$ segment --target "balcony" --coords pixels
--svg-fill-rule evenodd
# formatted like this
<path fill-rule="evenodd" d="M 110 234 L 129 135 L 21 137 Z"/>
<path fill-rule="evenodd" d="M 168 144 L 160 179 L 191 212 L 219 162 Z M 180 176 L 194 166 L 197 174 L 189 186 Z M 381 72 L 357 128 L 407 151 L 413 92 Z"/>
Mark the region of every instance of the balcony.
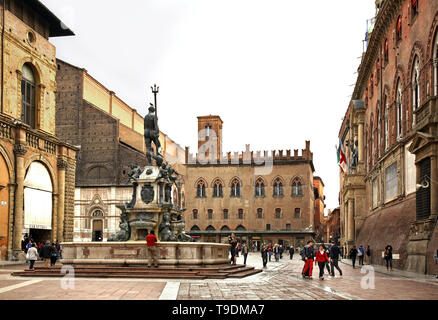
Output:
<path fill-rule="evenodd" d="M 415 130 L 420 131 L 424 128 L 433 123 L 438 123 L 438 96 L 434 96 L 426 100 L 415 112 Z"/>
<path fill-rule="evenodd" d="M 8 140 L 12 144 L 18 143 L 19 137 L 25 138 L 25 146 L 33 148 L 39 151 L 46 152 L 55 156 L 57 152 L 57 146 L 60 142 L 57 138 L 53 136 L 40 131 L 31 129 L 29 126 L 11 118 L 0 115 L 0 139 L 4 140 Z"/>

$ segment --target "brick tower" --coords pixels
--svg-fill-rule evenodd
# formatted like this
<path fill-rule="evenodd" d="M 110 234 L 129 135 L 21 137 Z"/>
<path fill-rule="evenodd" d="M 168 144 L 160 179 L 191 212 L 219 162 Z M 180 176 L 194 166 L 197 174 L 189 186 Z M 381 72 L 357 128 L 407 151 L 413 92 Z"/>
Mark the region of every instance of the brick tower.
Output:
<path fill-rule="evenodd" d="M 203 116 L 198 117 L 198 152 L 205 154 L 206 158 L 210 156 L 217 157 L 221 154 L 222 140 L 222 130 L 223 122 L 219 116 L 213 115 Z"/>

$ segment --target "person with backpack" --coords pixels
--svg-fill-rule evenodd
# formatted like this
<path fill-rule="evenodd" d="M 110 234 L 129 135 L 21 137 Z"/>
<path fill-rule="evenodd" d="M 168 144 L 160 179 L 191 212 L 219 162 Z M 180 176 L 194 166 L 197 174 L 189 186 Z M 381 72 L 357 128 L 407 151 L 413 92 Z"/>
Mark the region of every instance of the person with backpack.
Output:
<path fill-rule="evenodd" d="M 324 269 L 326 265 L 326 264 L 329 260 L 329 258 L 326 251 L 324 246 L 322 245 L 320 245 L 319 249 L 317 252 L 315 262 L 315 267 L 318 262 L 319 270 L 320 270 L 319 274 L 319 278 L 320 280 L 324 280 Z"/>
<path fill-rule="evenodd" d="M 50 266 L 52 266 L 56 265 L 57 257 L 58 256 L 56 247 L 55 243 L 52 243 L 52 250 L 50 260 Z"/>
<path fill-rule="evenodd" d="M 362 245 L 361 244 L 358 250 L 359 264 L 361 266 L 363 266 L 364 259 L 365 253 L 365 251 Z"/>
<path fill-rule="evenodd" d="M 312 275 L 314 258 L 314 243 L 312 240 L 308 240 L 307 245 L 303 248 L 303 252 L 302 259 L 304 260 L 305 264 L 303 268 L 302 273 L 303 278 L 307 278 L 312 279 Z"/>

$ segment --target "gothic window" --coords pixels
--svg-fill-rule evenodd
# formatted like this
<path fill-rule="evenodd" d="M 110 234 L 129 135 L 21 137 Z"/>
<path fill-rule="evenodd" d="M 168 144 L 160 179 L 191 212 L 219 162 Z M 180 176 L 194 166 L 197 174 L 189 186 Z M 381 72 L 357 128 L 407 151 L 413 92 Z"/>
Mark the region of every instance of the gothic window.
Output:
<path fill-rule="evenodd" d="M 36 83 L 34 74 L 30 64 L 27 63 L 22 66 L 22 71 L 21 90 L 22 100 L 21 121 L 29 125 L 30 127 L 35 128 L 36 124 L 36 92 L 35 87 Z"/>
<path fill-rule="evenodd" d="M 264 180 L 262 178 L 258 178 L 255 185 L 255 197 L 264 197 L 265 195 L 265 187 Z"/>
<path fill-rule="evenodd" d="M 198 211 L 199 210 L 195 209 L 193 211 L 193 220 L 197 220 L 198 218 Z"/>
<path fill-rule="evenodd" d="M 412 73 L 412 127 L 414 127 L 415 123 L 415 116 L 414 112 L 420 107 L 420 64 L 418 56 L 415 56 Z"/>
<path fill-rule="evenodd" d="M 388 150 L 387 149 L 389 145 L 389 105 L 387 97 L 387 95 L 385 95 L 384 98 L 384 150 Z"/>
<path fill-rule="evenodd" d="M 215 181 L 213 187 L 213 197 L 218 198 L 222 198 L 223 196 L 223 187 L 222 182 L 218 179 L 216 180 Z"/>
<path fill-rule="evenodd" d="M 293 180 L 292 185 L 292 196 L 295 197 L 299 197 L 303 195 L 302 188 L 302 182 L 300 178 L 297 177 Z"/>
<path fill-rule="evenodd" d="M 197 198 L 206 198 L 206 184 L 204 180 L 199 180 L 199 182 L 197 184 Z"/>
<path fill-rule="evenodd" d="M 376 143 L 377 155 L 378 153 L 377 158 L 380 157 L 380 144 L 381 134 L 380 117 L 380 112 L 379 108 L 377 108 L 376 121 L 377 125 L 376 126 L 376 133 L 377 139 Z"/>
<path fill-rule="evenodd" d="M 374 131 L 373 120 L 373 115 L 371 115 L 370 130 L 370 165 L 371 163 L 370 167 L 372 167 L 374 163 L 374 158 L 373 154 L 375 154 L 375 150 L 374 149 L 375 145 L 374 140 L 375 135 Z"/>
<path fill-rule="evenodd" d="M 433 43 L 433 54 L 432 52 L 433 59 L 432 64 L 433 62 L 433 69 L 434 89 L 434 94 L 435 96 L 438 95 L 438 30 L 437 30 L 435 35 L 435 39 Z"/>
<path fill-rule="evenodd" d="M 238 209 L 238 219 L 243 220 L 244 218 L 244 213 L 243 209 Z"/>
<path fill-rule="evenodd" d="M 215 231 L 216 230 L 213 226 L 209 225 L 206 229 L 206 231 Z"/>
<path fill-rule="evenodd" d="M 225 227 L 224 225 L 221 229 L 221 231 L 230 231 L 230 228 L 229 227 L 225 225 Z"/>
<path fill-rule="evenodd" d="M 396 125 L 397 135 L 397 139 L 400 139 L 402 135 L 403 115 L 403 108 L 402 91 L 402 87 L 400 77 L 397 81 L 396 100 L 396 106 L 397 118 Z"/>
<path fill-rule="evenodd" d="M 263 219 L 263 210 L 262 208 L 258 208 L 257 211 L 257 219 Z"/>
<path fill-rule="evenodd" d="M 410 0 L 412 1 L 411 6 L 411 22 L 418 14 L 418 0 Z"/>
<path fill-rule="evenodd" d="M 402 39 L 402 16 L 400 16 L 397 18 L 396 27 L 396 41 L 401 41 Z"/>
<path fill-rule="evenodd" d="M 229 219 L 229 214 L 228 209 L 224 209 L 223 212 L 223 219 L 225 220 Z"/>
<path fill-rule="evenodd" d="M 280 219 L 281 217 L 281 210 L 280 208 L 276 208 L 275 211 L 275 217 L 276 219 Z"/>
<path fill-rule="evenodd" d="M 241 193 L 241 186 L 240 181 L 236 178 L 232 180 L 231 185 L 231 197 L 240 197 Z"/>
<path fill-rule="evenodd" d="M 384 58 L 385 66 L 389 61 L 389 42 L 387 38 L 386 37 L 384 44 Z"/>
<path fill-rule="evenodd" d="M 208 212 L 208 219 L 211 220 L 213 219 L 213 210 L 209 209 Z"/>
<path fill-rule="evenodd" d="M 104 215 L 102 211 L 103 210 L 96 209 L 98 210 L 93 211 L 92 216 L 95 217 L 103 217 Z"/>
<path fill-rule="evenodd" d="M 197 225 L 193 225 L 195 226 L 192 226 L 191 231 L 200 231 L 200 229 Z"/>
<path fill-rule="evenodd" d="M 246 231 L 246 228 L 244 226 L 240 225 L 236 228 L 236 231 Z"/>
<path fill-rule="evenodd" d="M 301 209 L 299 208 L 295 208 L 294 215 L 295 218 L 301 218 Z"/>
<path fill-rule="evenodd" d="M 283 195 L 283 184 L 281 179 L 280 178 L 276 178 L 274 182 L 274 192 L 273 196 L 276 197 L 282 197 Z"/>

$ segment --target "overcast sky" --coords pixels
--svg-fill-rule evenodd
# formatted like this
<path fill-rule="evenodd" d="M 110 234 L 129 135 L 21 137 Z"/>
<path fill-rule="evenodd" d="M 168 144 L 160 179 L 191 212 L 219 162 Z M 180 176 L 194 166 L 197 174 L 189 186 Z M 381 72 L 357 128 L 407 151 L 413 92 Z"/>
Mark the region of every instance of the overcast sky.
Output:
<path fill-rule="evenodd" d="M 83 68 L 142 115 L 146 113 L 148 104 L 154 100 L 149 87 L 156 82 L 160 87 L 158 106 L 161 129 L 183 147 L 190 146 L 194 154 L 197 147 L 197 116 L 211 114 L 220 115 L 223 121 L 223 152 L 243 151 L 248 143 L 252 150 L 304 149 L 306 140 L 311 140 L 311 150 L 314 154 L 315 174 L 324 180 L 327 209 L 338 207 L 339 173 L 335 151 L 339 129 L 353 90 L 362 51 L 367 19 L 375 15 L 374 0 L 303 1 L 281 0 L 129 0 L 122 1 L 58 0 L 41 0 L 44 4 L 75 32 L 76 36 L 50 39 L 57 46 L 57 57 Z"/>

